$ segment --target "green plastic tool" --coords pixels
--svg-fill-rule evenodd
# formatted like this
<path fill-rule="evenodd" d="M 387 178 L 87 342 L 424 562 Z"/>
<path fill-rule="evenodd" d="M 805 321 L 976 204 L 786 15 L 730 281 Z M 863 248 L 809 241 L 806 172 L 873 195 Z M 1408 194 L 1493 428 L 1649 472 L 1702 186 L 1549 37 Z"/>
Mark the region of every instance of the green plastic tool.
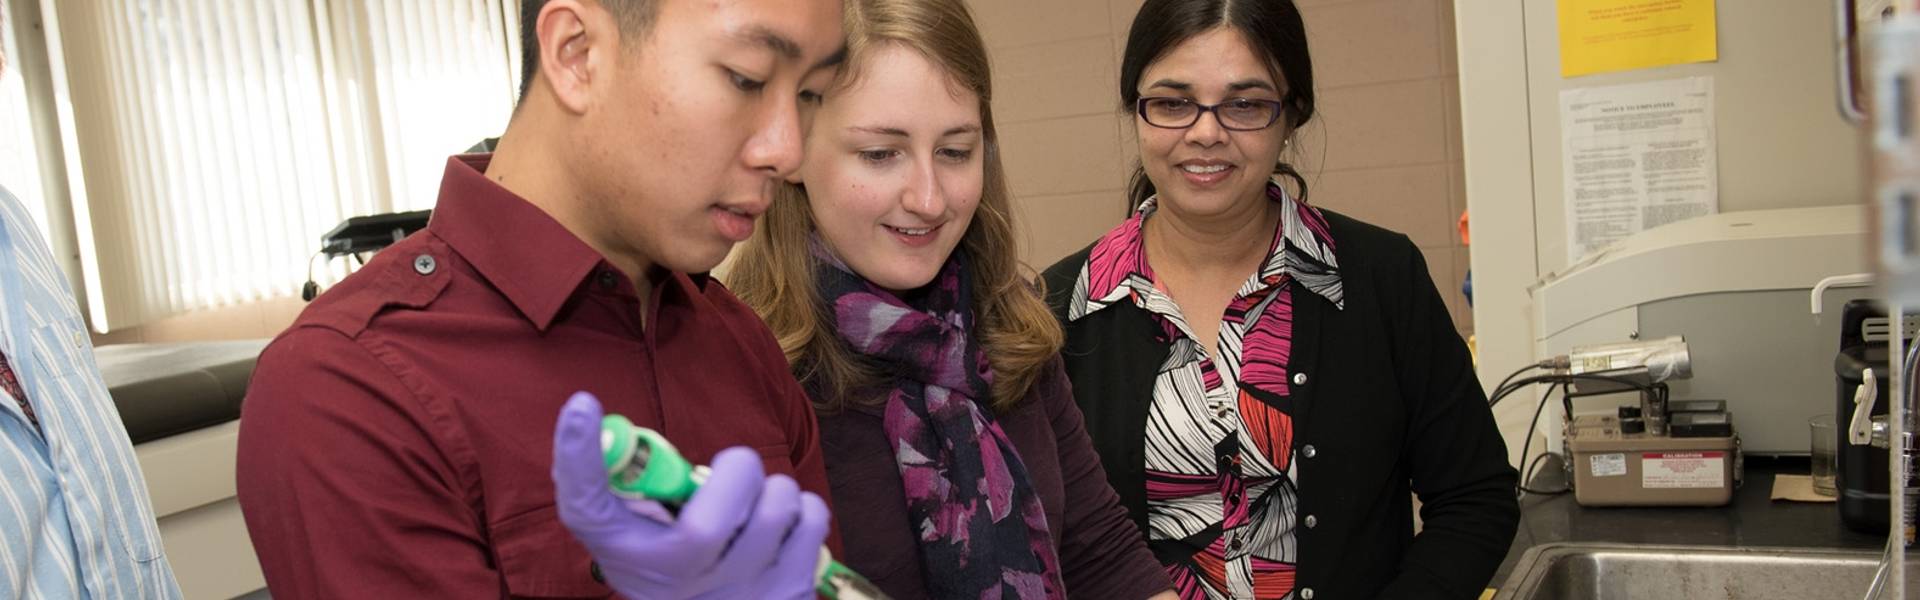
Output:
<path fill-rule="evenodd" d="M 602 419 L 601 444 L 610 488 L 616 495 L 627 498 L 657 501 L 675 508 L 685 503 L 706 480 L 710 471 L 706 466 L 691 464 L 658 432 L 634 424 L 622 415 L 609 414 Z M 834 560 L 828 548 L 822 547 L 817 572 L 817 592 L 831 600 L 890 600 L 868 580 Z"/>

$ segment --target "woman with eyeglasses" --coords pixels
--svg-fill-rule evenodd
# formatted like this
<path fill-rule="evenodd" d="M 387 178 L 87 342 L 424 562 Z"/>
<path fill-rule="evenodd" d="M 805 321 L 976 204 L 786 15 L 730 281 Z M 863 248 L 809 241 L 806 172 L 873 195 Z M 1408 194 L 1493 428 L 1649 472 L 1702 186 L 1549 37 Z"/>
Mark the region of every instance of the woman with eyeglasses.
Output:
<path fill-rule="evenodd" d="M 1290 0 L 1147 0 L 1132 24 L 1121 70 L 1122 105 L 1133 115 L 1141 163 L 1132 180 L 1133 216 L 1043 275 L 1050 306 L 1066 327 L 1066 370 L 1109 479 L 1183 598 L 1473 598 L 1479 596 L 1509 547 L 1517 523 L 1516 476 L 1469 358 L 1417 248 L 1406 237 L 1308 204 L 1306 180 L 1283 159 L 1293 136 L 1316 112 L 1312 70 L 1302 16 Z M 1412 496 L 1422 502 L 1423 529 L 1414 533 Z"/>

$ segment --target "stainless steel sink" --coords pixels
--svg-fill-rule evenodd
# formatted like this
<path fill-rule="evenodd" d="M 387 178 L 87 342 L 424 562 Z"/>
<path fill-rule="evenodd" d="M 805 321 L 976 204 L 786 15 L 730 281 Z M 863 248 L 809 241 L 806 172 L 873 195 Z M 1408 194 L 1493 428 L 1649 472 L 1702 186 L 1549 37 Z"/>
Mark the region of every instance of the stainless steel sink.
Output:
<path fill-rule="evenodd" d="M 1494 596 L 1495 600 L 1551 599 L 1555 600 L 1742 599 L 1859 599 L 1864 594 L 1879 560 L 1880 552 L 1785 548 L 1755 548 L 1558 543 L 1538 546 L 1526 552 Z M 1920 581 L 1920 561 L 1907 562 L 1908 581 Z"/>

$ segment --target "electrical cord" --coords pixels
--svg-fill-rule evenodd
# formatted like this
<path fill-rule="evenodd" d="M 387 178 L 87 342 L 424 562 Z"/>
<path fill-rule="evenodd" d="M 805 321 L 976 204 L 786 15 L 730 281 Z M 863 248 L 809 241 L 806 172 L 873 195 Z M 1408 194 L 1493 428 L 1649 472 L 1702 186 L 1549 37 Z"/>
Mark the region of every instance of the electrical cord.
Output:
<path fill-rule="evenodd" d="M 1536 432 L 1539 421 L 1545 406 L 1555 390 L 1563 387 L 1566 383 L 1550 383 L 1537 404 L 1536 410 L 1530 422 L 1529 429 L 1526 435 L 1521 456 L 1526 467 L 1521 474 L 1521 479 L 1517 487 L 1520 494 L 1530 493 L 1544 495 L 1551 495 L 1565 493 L 1571 490 L 1570 486 L 1557 490 L 1538 490 L 1527 487 L 1531 480 L 1532 473 L 1539 459 L 1550 456 L 1551 452 L 1544 453 L 1529 463 L 1527 457 L 1530 452 L 1531 442 Z"/>
<path fill-rule="evenodd" d="M 1552 373 L 1515 379 L 1522 374 L 1548 365 L 1544 362 L 1524 367 L 1505 378 L 1489 397 L 1489 406 L 1497 405 L 1501 400 L 1527 386 L 1537 383 L 1549 384 L 1539 401 L 1529 425 L 1521 456 L 1523 467 L 1519 484 L 1517 488 L 1520 494 L 1530 493 L 1544 495 L 1562 494 L 1571 491 L 1571 484 L 1559 490 L 1538 490 L 1527 487 L 1540 461 L 1553 454 L 1550 450 L 1537 457 L 1527 458 L 1531 451 L 1531 441 L 1537 431 L 1539 420 L 1547 403 L 1557 388 L 1561 389 L 1565 414 L 1571 415 L 1571 396 L 1564 391 L 1577 381 L 1599 381 L 1623 385 L 1660 398 L 1664 404 L 1667 399 L 1668 388 L 1663 385 L 1652 385 L 1603 375 Z"/>
<path fill-rule="evenodd" d="M 314 277 L 313 265 L 313 261 L 323 255 L 324 251 L 314 254 L 307 263 L 307 279 L 302 287 L 301 296 L 303 300 L 309 302 L 316 298 L 320 291 L 319 285 Z"/>
<path fill-rule="evenodd" d="M 1538 455 L 1529 463 L 1524 480 L 1530 481 L 1544 459 L 1559 456 L 1550 450 Z M 1558 490 L 1541 490 L 1524 487 L 1518 487 L 1521 492 L 1539 495 L 1558 495 L 1573 491 L 1569 483 Z"/>
<path fill-rule="evenodd" d="M 1607 382 L 1630 387 L 1642 392 L 1651 393 L 1658 393 L 1655 385 L 1641 383 L 1636 381 L 1596 374 L 1547 374 L 1518 379 L 1511 382 L 1503 389 L 1495 389 L 1490 404 L 1496 404 L 1501 398 L 1523 387 L 1537 383 L 1558 383 L 1568 386 L 1576 381 L 1596 381 Z"/>
<path fill-rule="evenodd" d="M 1514 371 L 1501 380 L 1493 389 L 1493 393 L 1489 397 L 1489 406 L 1497 403 L 1501 396 L 1498 392 L 1508 386 L 1514 379 L 1522 374 L 1532 370 L 1549 367 L 1551 363 L 1547 360 L 1542 362 L 1531 364 Z"/>

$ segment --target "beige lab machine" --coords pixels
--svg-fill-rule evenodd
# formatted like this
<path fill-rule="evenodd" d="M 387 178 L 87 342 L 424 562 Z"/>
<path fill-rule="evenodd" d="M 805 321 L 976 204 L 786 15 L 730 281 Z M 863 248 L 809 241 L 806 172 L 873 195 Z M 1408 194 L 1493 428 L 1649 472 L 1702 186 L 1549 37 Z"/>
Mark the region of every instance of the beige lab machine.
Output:
<path fill-rule="evenodd" d="M 1729 503 L 1740 472 L 1740 444 L 1724 400 L 1670 401 L 1667 382 L 1691 378 L 1691 360 L 1685 340 L 1676 336 L 1654 340 L 1578 347 L 1563 358 L 1554 359 L 1555 374 L 1566 378 L 1568 388 L 1563 401 L 1563 436 L 1575 499 L 1582 506 L 1717 506 Z M 1578 414 L 1572 405 L 1583 398 L 1618 398 L 1621 393 L 1638 395 L 1638 405 L 1618 405 L 1613 414 Z"/>

